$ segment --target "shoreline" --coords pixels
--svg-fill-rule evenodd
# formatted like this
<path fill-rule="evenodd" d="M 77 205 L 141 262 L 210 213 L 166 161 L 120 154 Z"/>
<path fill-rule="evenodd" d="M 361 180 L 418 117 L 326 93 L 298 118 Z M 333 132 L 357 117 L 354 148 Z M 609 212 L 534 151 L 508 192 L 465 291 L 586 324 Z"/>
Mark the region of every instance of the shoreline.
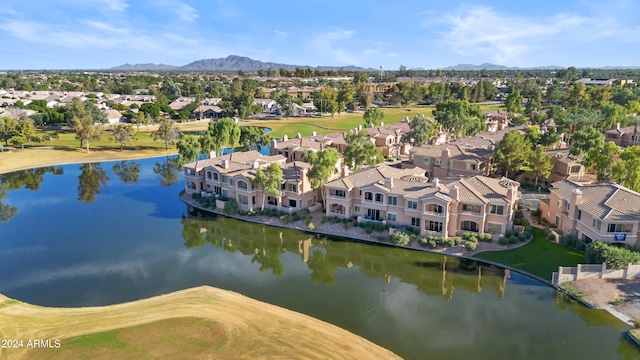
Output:
<path fill-rule="evenodd" d="M 229 215 L 217 209 L 207 209 L 202 207 L 200 203 L 193 199 L 186 193 L 179 196 L 180 200 L 187 205 L 197 209 L 218 215 L 243 221 L 264 225 L 295 230 L 315 234 L 318 236 L 325 236 L 334 237 L 381 246 L 391 246 L 411 250 L 428 252 L 447 256 L 451 256 L 466 260 L 470 260 L 500 267 L 532 278 L 542 282 L 567 296 L 572 299 L 591 309 L 604 310 L 608 312 L 622 322 L 630 326 L 635 327 L 636 323 L 631 316 L 617 310 L 610 306 L 596 306 L 583 299 L 576 297 L 560 285 L 556 285 L 545 279 L 538 276 L 519 269 L 514 268 L 505 264 L 473 257 L 474 254 L 485 251 L 493 251 L 508 250 L 527 245 L 529 241 L 510 246 L 502 246 L 498 248 L 477 250 L 470 252 L 461 246 L 463 252 L 450 252 L 451 248 L 445 249 L 441 251 L 426 248 L 419 245 L 400 246 L 392 243 L 380 241 L 367 236 L 359 236 L 354 234 L 350 234 L 331 232 L 324 230 L 317 230 L 318 226 L 313 230 L 299 226 L 293 226 L 286 224 L 263 221 L 238 215 Z M 466 252 L 471 254 L 464 254 Z"/>

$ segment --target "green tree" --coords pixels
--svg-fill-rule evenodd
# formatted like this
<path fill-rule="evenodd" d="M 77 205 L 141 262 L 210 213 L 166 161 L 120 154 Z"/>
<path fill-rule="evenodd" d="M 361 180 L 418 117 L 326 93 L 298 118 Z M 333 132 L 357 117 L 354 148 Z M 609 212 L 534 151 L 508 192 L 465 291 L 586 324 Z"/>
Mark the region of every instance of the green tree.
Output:
<path fill-rule="evenodd" d="M 319 109 L 321 113 L 330 112 L 333 118 L 334 113 L 338 110 L 337 97 L 337 92 L 331 87 L 326 86 L 322 87 L 320 91 L 315 91 L 311 93 L 311 97 L 313 98 L 315 107 Z"/>
<path fill-rule="evenodd" d="M 353 84 L 349 82 L 343 84 L 339 91 L 338 91 L 336 100 L 337 104 L 337 110 L 340 116 L 341 112 L 346 108 L 352 110 L 354 109 L 354 100 L 355 90 Z"/>
<path fill-rule="evenodd" d="M 178 160 L 178 164 L 185 164 L 196 160 L 198 157 L 200 146 L 199 142 L 193 136 L 187 135 L 183 135 L 180 139 L 177 144 L 177 148 L 179 153 Z"/>
<path fill-rule="evenodd" d="M 207 131 L 203 136 L 207 136 L 210 138 L 206 140 L 211 142 L 211 149 L 206 149 L 202 146 L 202 153 L 209 154 L 211 150 L 215 150 L 218 155 L 222 154 L 221 151 L 224 147 L 235 147 L 240 140 L 241 130 L 237 123 L 232 118 L 224 118 L 214 122 L 210 122 Z M 200 145 L 203 145 L 202 141 Z"/>
<path fill-rule="evenodd" d="M 366 84 L 368 81 L 368 75 L 364 72 L 360 71 L 356 71 L 353 76 L 353 85 L 357 86 L 362 83 L 362 84 Z"/>
<path fill-rule="evenodd" d="M 577 106 L 587 100 L 586 87 L 585 83 L 575 83 L 568 86 L 565 91 L 565 99 L 566 105 L 570 107 Z"/>
<path fill-rule="evenodd" d="M 287 118 L 294 115 L 293 100 L 291 96 L 288 92 L 284 91 L 280 96 L 278 96 L 276 101 L 280 107 L 280 109 L 283 115 Z"/>
<path fill-rule="evenodd" d="M 588 169 L 595 169 L 596 171 L 598 181 L 607 180 L 612 180 L 612 168 L 614 161 L 614 156 L 620 153 L 620 148 L 614 142 L 609 141 L 604 143 L 599 147 L 589 149 L 584 158 L 583 165 Z"/>
<path fill-rule="evenodd" d="M 550 155 L 545 154 L 543 146 L 537 146 L 534 150 L 530 152 L 529 163 L 531 169 L 531 173 L 535 176 L 535 187 L 537 187 L 539 178 L 542 177 L 546 178 L 550 175 L 552 168 L 551 159 Z"/>
<path fill-rule="evenodd" d="M 243 151 L 255 150 L 256 148 L 261 149 L 261 148 L 269 145 L 271 140 L 271 136 L 265 132 L 265 128 L 261 127 L 251 126 L 241 126 L 240 129 L 240 135 L 239 142 L 241 146 Z"/>
<path fill-rule="evenodd" d="M 10 138 L 16 135 L 18 127 L 18 121 L 10 117 L 4 116 L 0 118 L 0 135 L 1 133 L 5 142 L 5 146 L 9 144 L 8 142 Z"/>
<path fill-rule="evenodd" d="M 71 112 L 73 115 L 72 121 L 73 127 L 76 133 L 76 139 L 80 140 L 81 146 L 84 144 L 87 153 L 89 153 L 91 142 L 99 140 L 101 136 L 100 132 L 94 124 L 92 117 L 91 112 L 87 111 L 83 103 L 75 97 L 72 102 Z"/>
<path fill-rule="evenodd" d="M 104 124 L 108 122 L 108 119 L 106 113 L 99 109 L 98 106 L 87 101 L 85 101 L 84 104 L 86 110 L 90 115 L 93 124 Z"/>
<path fill-rule="evenodd" d="M 123 182 L 128 184 L 133 183 L 137 183 L 139 179 L 140 169 L 139 164 L 133 161 L 121 161 L 120 163 L 113 165 L 112 169 L 115 175 Z"/>
<path fill-rule="evenodd" d="M 446 100 L 436 104 L 436 109 L 432 112 L 435 118 L 442 126 L 445 130 L 456 135 L 456 137 L 473 136 L 479 131 L 485 130 L 485 120 L 479 105 L 471 105 L 468 101 L 458 100 Z"/>
<path fill-rule="evenodd" d="M 549 128 L 541 137 L 538 143 L 546 148 L 552 147 L 550 146 L 554 145 L 560 141 L 560 137 L 557 133 L 556 129 L 554 128 Z"/>
<path fill-rule="evenodd" d="M 525 135 L 525 138 L 534 146 L 540 143 L 540 141 L 543 135 L 540 130 L 540 127 L 537 125 L 531 125 L 527 127 Z"/>
<path fill-rule="evenodd" d="M 129 145 L 129 144 L 133 143 L 136 139 L 136 135 L 133 130 L 133 126 L 131 124 L 119 123 L 112 130 L 112 137 L 113 141 L 120 144 L 120 151 L 122 151 L 125 144 Z"/>
<path fill-rule="evenodd" d="M 570 155 L 581 155 L 593 148 L 600 148 L 604 143 L 604 137 L 599 131 L 592 127 L 588 127 L 583 129 L 582 129 L 575 132 L 572 137 L 573 141 L 573 144 L 570 150 Z"/>
<path fill-rule="evenodd" d="M 617 123 L 624 123 L 628 113 L 628 111 L 626 108 L 620 105 L 613 103 L 605 103 L 600 103 L 600 111 L 602 115 L 599 122 L 596 125 L 597 129 L 604 132 L 615 127 Z"/>
<path fill-rule="evenodd" d="M 367 91 L 366 87 L 366 83 L 362 82 L 356 85 L 356 96 L 359 106 L 364 107 L 366 110 L 371 104 L 372 98 L 372 94 Z"/>
<path fill-rule="evenodd" d="M 368 134 L 364 131 L 359 131 L 357 132 L 349 132 L 346 136 L 346 141 L 347 145 L 344 152 L 345 162 L 353 168 L 358 169 L 364 165 L 371 165 L 381 163 L 383 160 L 382 150 L 376 147 L 374 143 L 368 139 Z"/>
<path fill-rule="evenodd" d="M 10 139 L 11 144 L 15 146 L 19 146 L 24 149 L 24 144 L 29 141 L 33 141 L 40 142 L 42 139 L 36 134 L 37 130 L 36 127 L 27 120 L 19 120 L 15 133 Z"/>
<path fill-rule="evenodd" d="M 522 102 L 524 99 L 522 95 L 521 95 L 519 91 L 515 90 L 506 97 L 505 102 L 505 106 L 508 113 L 513 114 L 513 116 L 519 116 L 522 112 Z"/>
<path fill-rule="evenodd" d="M 509 172 L 514 173 L 527 164 L 530 158 L 531 149 L 531 145 L 519 131 L 513 130 L 505 134 L 503 138 L 497 145 L 494 155 L 494 159 L 497 165 L 505 171 L 505 176 L 509 177 Z"/>
<path fill-rule="evenodd" d="M 252 186 L 261 188 L 263 197 L 262 200 L 262 205 L 261 209 L 263 210 L 266 202 L 266 196 L 269 195 L 280 199 L 280 185 L 283 175 L 281 167 L 278 163 L 271 163 L 266 169 L 258 168 L 256 171 L 256 177 L 252 181 Z"/>
<path fill-rule="evenodd" d="M 158 118 L 160 115 L 160 106 L 156 103 L 145 103 L 141 105 L 139 110 L 145 114 L 147 114 L 152 118 Z"/>
<path fill-rule="evenodd" d="M 90 204 L 95 201 L 96 194 L 99 194 L 102 186 L 106 186 L 109 179 L 109 177 L 104 169 L 100 165 L 100 163 L 89 163 L 80 165 L 81 174 L 78 177 L 79 181 L 78 190 L 79 192 L 78 197 L 78 201 L 83 201 Z"/>
<path fill-rule="evenodd" d="M 381 108 L 375 107 L 368 107 L 364 113 L 363 118 L 365 122 L 364 126 L 367 127 L 371 124 L 375 126 L 379 126 L 381 121 L 384 119 L 384 113 Z"/>
<path fill-rule="evenodd" d="M 313 153 L 311 156 L 310 162 L 312 166 L 307 175 L 309 179 L 313 189 L 320 189 L 322 196 L 323 204 L 326 204 L 326 191 L 324 186 L 329 179 L 336 171 L 336 167 L 339 160 L 339 153 L 333 148 L 327 148 L 327 149 Z"/>
<path fill-rule="evenodd" d="M 403 135 L 403 142 L 410 142 L 414 146 L 420 146 L 424 144 L 428 144 L 431 139 L 435 136 L 438 123 L 434 121 L 429 119 L 422 114 L 416 114 L 409 124 L 411 130 L 407 133 Z"/>
<path fill-rule="evenodd" d="M 152 138 L 157 141 L 163 141 L 165 144 L 165 149 L 168 149 L 169 144 L 173 144 L 178 135 L 177 131 L 175 127 L 174 121 L 166 118 L 167 117 L 161 117 L 159 125 L 158 130 L 152 133 Z"/>
<path fill-rule="evenodd" d="M 143 125 L 148 124 L 147 119 L 144 112 L 140 112 L 134 113 L 132 113 L 132 114 L 129 118 L 132 124 L 136 126 L 138 133 L 140 130 L 140 126 Z"/>
<path fill-rule="evenodd" d="M 621 151 L 619 159 L 612 165 L 612 177 L 615 182 L 637 192 L 640 192 L 640 146 L 631 146 Z"/>

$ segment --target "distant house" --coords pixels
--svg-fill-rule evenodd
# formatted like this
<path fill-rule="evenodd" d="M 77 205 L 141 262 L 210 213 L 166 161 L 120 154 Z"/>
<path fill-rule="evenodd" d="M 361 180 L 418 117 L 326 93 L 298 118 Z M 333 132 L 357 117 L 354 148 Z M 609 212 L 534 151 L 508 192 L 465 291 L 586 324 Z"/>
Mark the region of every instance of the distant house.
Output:
<path fill-rule="evenodd" d="M 576 83 L 583 83 L 588 86 L 610 86 L 617 82 L 617 79 L 613 78 L 583 78 L 578 80 L 577 79 Z"/>
<path fill-rule="evenodd" d="M 107 117 L 107 120 L 108 124 L 116 124 L 120 122 L 124 121 L 124 116 L 118 111 L 113 109 L 104 110 Z"/>
<path fill-rule="evenodd" d="M 217 106 L 209 106 L 203 105 L 195 109 L 192 113 L 191 118 L 199 120 L 202 119 L 217 119 L 222 118 L 223 112 L 221 108 Z"/>
<path fill-rule="evenodd" d="M 623 147 L 635 145 L 640 145 L 640 126 L 632 126 L 621 128 L 619 123 L 617 123 L 615 128 L 610 130 L 606 131 L 605 136 L 605 141 L 611 141 L 615 143 L 619 146 Z"/>
<path fill-rule="evenodd" d="M 269 99 L 254 99 L 253 104 L 261 106 L 263 108 L 263 112 L 270 112 L 274 110 L 276 105 L 276 101 Z"/>
<path fill-rule="evenodd" d="M 293 116 L 304 116 L 306 113 L 306 108 L 294 103 L 293 106 Z"/>
<path fill-rule="evenodd" d="M 486 131 L 490 132 L 494 132 L 502 130 L 509 126 L 508 115 L 506 111 L 500 110 L 491 110 L 483 113 L 485 117 Z"/>

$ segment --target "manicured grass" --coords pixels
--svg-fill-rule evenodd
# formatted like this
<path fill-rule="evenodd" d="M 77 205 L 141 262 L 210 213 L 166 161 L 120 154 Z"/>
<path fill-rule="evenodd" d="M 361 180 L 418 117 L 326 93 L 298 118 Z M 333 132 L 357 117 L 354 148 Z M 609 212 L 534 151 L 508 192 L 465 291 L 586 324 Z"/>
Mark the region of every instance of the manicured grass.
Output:
<path fill-rule="evenodd" d="M 489 260 L 510 266 L 538 276 L 551 281 L 553 271 L 557 271 L 559 266 L 575 266 L 581 263 L 585 263 L 585 255 L 573 249 L 557 244 L 551 242 L 544 238 L 542 229 L 533 227 L 532 231 L 534 236 L 531 242 L 526 245 L 516 249 L 501 251 L 484 252 L 474 255 L 474 257 L 485 260 Z"/>

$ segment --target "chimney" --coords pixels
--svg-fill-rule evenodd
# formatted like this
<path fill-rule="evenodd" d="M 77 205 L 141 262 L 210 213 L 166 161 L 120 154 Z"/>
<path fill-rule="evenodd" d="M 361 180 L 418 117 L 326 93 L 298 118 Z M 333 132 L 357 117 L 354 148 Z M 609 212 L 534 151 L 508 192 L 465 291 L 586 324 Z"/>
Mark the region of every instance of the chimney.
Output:
<path fill-rule="evenodd" d="M 229 167 L 229 161 L 225 159 L 223 159 L 222 162 L 222 168 L 224 169 L 228 169 Z"/>
<path fill-rule="evenodd" d="M 456 185 L 454 185 L 454 186 L 450 188 L 449 195 L 454 199 L 457 201 L 459 201 L 459 187 Z"/>
<path fill-rule="evenodd" d="M 288 141 L 288 137 L 285 133 L 285 135 L 283 135 L 283 142 Z"/>
<path fill-rule="evenodd" d="M 271 144 L 271 148 L 274 149 L 276 148 L 278 141 L 277 139 L 272 139 Z"/>
<path fill-rule="evenodd" d="M 386 177 L 384 180 L 384 186 L 390 189 L 393 188 L 393 178 L 389 177 Z"/>
<path fill-rule="evenodd" d="M 301 134 L 299 133 L 297 133 L 296 135 L 296 139 L 297 137 L 298 139 L 301 138 Z"/>
<path fill-rule="evenodd" d="M 345 165 L 342 167 L 341 176 L 341 177 L 345 177 L 349 175 L 350 172 L 348 167 L 349 166 Z"/>
<path fill-rule="evenodd" d="M 583 203 L 582 192 L 579 188 L 575 188 L 577 189 L 573 189 L 572 192 L 570 202 L 573 206 L 575 206 Z"/>
<path fill-rule="evenodd" d="M 446 168 L 447 170 L 449 166 L 449 162 L 450 152 L 449 148 L 444 148 L 441 155 L 441 168 Z"/>
<path fill-rule="evenodd" d="M 620 127 L 621 125 L 619 121 L 617 124 L 616 122 L 616 130 L 620 130 Z"/>
<path fill-rule="evenodd" d="M 439 188 L 439 179 L 436 177 L 432 179 L 432 184 L 433 188 Z"/>
<path fill-rule="evenodd" d="M 380 122 L 380 126 L 384 126 L 384 122 Z"/>
<path fill-rule="evenodd" d="M 210 152 L 210 156 L 208 157 L 212 158 L 216 158 L 217 156 L 217 154 L 215 150 L 213 150 Z"/>
<path fill-rule="evenodd" d="M 315 131 L 313 131 L 312 133 L 312 137 L 313 135 L 314 137 L 317 136 L 317 132 Z"/>
<path fill-rule="evenodd" d="M 509 204 L 513 206 L 517 199 L 517 191 L 516 191 L 514 186 L 513 185 L 509 185 L 507 189 L 507 196 L 506 194 L 507 200 L 511 203 Z"/>
<path fill-rule="evenodd" d="M 260 164 L 258 160 L 254 160 L 252 164 L 252 169 L 258 169 L 260 166 Z"/>

